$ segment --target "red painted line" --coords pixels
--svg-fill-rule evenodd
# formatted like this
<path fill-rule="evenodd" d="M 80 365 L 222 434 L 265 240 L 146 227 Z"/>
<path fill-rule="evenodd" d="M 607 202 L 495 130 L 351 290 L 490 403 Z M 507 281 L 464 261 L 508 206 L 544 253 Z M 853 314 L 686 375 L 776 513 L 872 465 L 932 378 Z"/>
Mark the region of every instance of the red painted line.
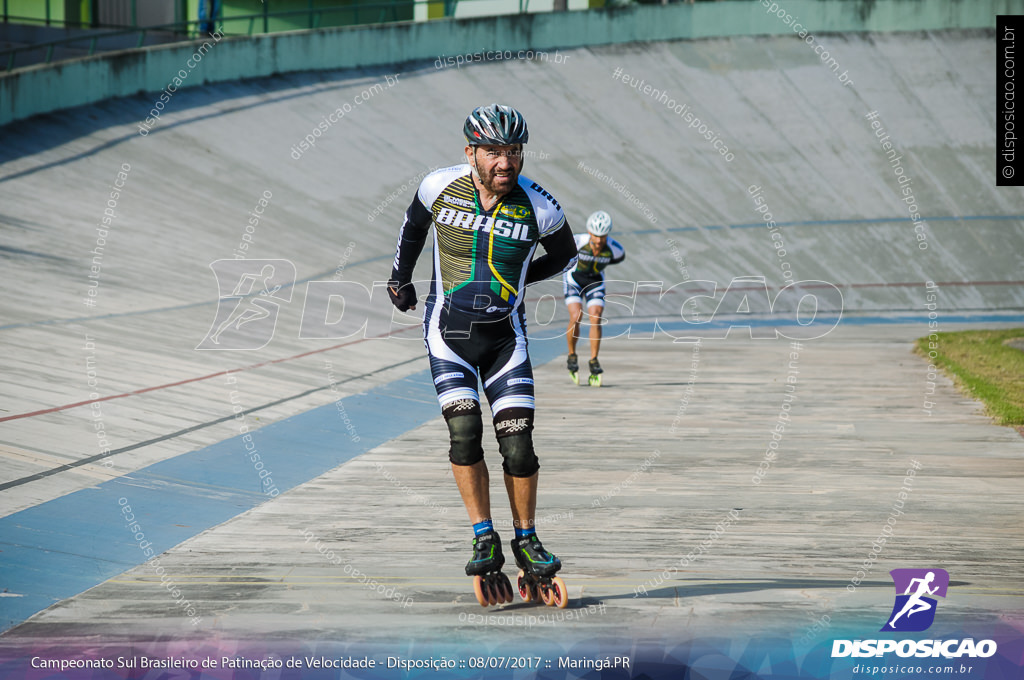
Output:
<path fill-rule="evenodd" d="M 94 403 L 143 394 L 154 391 L 205 380 L 224 375 L 229 371 L 223 371 L 216 373 L 100 398 L 0 418 L 2 422 L 58 412 Z M 292 360 L 356 344 L 371 339 L 377 339 L 419 328 L 419 324 L 407 328 L 375 336 L 282 358 L 262 362 L 241 368 L 236 370 L 244 371 Z M 954 281 L 935 283 L 938 288 L 954 286 L 1003 286 L 1024 285 L 1024 281 L 977 281 L 971 282 Z M 834 284 L 839 288 L 906 287 L 917 287 L 924 286 L 926 282 Z M 665 293 L 675 294 L 679 292 L 694 293 L 707 292 L 707 289 L 688 289 L 684 291 L 641 291 L 638 295 L 661 295 Z M 826 283 L 801 286 L 806 289 L 831 287 Z M 733 290 L 763 290 L 759 287 L 741 287 Z M 768 286 L 769 290 L 783 287 Z M 526 301 L 539 300 L 543 298 L 531 298 Z"/>
<path fill-rule="evenodd" d="M 201 381 L 236 372 L 250 370 L 261 367 L 289 361 L 359 343 L 371 339 L 378 339 L 415 329 L 419 330 L 422 326 L 417 325 L 375 336 L 302 353 L 292 356 L 265 361 L 229 371 L 223 371 L 212 374 L 187 379 L 119 394 L 64 405 L 0 418 L 1 422 L 58 412 L 94 403 L 143 394 L 154 391 Z"/>

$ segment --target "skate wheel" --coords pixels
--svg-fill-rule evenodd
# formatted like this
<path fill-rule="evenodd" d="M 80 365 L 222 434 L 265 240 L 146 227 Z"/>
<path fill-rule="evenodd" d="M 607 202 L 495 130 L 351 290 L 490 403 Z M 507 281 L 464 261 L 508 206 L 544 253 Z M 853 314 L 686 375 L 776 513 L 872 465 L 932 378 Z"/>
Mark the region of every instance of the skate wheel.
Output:
<path fill-rule="evenodd" d="M 579 376 L 578 372 L 572 371 L 570 373 L 570 377 L 574 384 L 579 385 Z"/>
<path fill-rule="evenodd" d="M 488 606 L 489 596 L 489 589 L 485 580 L 479 575 L 473 577 L 474 592 L 479 604 L 483 607 Z"/>
<path fill-rule="evenodd" d="M 487 581 L 488 588 L 487 592 L 489 605 L 493 606 L 501 603 L 504 597 L 501 584 L 498 580 L 493 577 Z"/>
<path fill-rule="evenodd" d="M 558 608 L 563 609 L 568 605 L 568 593 L 564 581 L 560 577 L 554 576 L 552 579 L 550 590 L 552 594 L 552 601 L 548 603 Z"/>
<path fill-rule="evenodd" d="M 591 386 L 600 387 L 602 383 L 601 376 L 600 374 L 592 374 L 589 378 L 589 385 Z"/>
<path fill-rule="evenodd" d="M 501 573 L 501 587 L 505 603 L 512 603 L 514 599 L 514 592 L 509 578 L 505 575 Z"/>
<path fill-rule="evenodd" d="M 526 602 L 530 602 L 534 600 L 532 589 L 525 576 L 525 571 L 520 570 L 517 581 L 517 585 L 520 596 Z"/>
<path fill-rule="evenodd" d="M 541 598 L 544 604 L 550 606 L 554 604 L 554 594 L 551 588 L 545 585 L 541 585 Z"/>

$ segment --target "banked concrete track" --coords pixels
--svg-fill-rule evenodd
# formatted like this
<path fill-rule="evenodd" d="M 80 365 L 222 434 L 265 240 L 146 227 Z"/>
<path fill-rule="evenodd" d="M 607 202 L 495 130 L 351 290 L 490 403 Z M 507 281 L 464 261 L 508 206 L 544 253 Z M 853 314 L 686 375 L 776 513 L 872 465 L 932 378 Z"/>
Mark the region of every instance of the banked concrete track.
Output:
<path fill-rule="evenodd" d="M 541 502 L 553 546 L 565 553 L 574 600 L 602 613 L 532 631 L 591 637 L 625 631 L 635 637 L 785 629 L 795 637 L 826 615 L 875 631 L 891 605 L 890 567 L 940 565 L 976 590 L 960 604 L 961 621 L 1020 622 L 1019 486 L 1024 444 L 1013 430 L 996 427 L 908 350 L 935 310 L 942 329 L 1020 323 L 1024 300 L 1024 192 L 994 186 L 994 41 L 988 32 L 823 36 L 846 83 L 797 38 L 738 38 L 580 49 L 560 53 L 560 62 L 519 59 L 440 69 L 430 62 L 379 70 L 298 75 L 178 91 L 145 136 L 138 127 L 154 104 L 149 94 L 35 118 L 0 129 L 0 253 L 7 287 L 0 301 L 0 432 L 6 637 L 14 644 L 101 634 L 116 639 L 272 636 L 381 640 L 397 634 L 449 640 L 489 639 L 496 629 L 467 621 L 478 612 L 460 570 L 466 551 L 464 516 L 445 462 L 445 431 L 432 396 L 415 319 L 393 315 L 382 293 L 348 296 L 344 314 L 370 321 L 344 338 L 300 338 L 301 320 L 322 315 L 305 282 L 338 279 L 369 287 L 387 275 L 402 213 L 425 169 L 461 162 L 461 122 L 472 107 L 497 100 L 520 108 L 532 129 L 525 172 L 557 197 L 577 231 L 593 209 L 610 210 L 629 258 L 615 269 L 606 357 L 609 390 L 571 391 L 557 361 L 564 318 L 556 282 L 539 285 L 528 302 L 543 419 L 536 434 L 547 466 Z M 278 318 L 272 341 L 255 351 L 197 351 L 215 318 L 219 293 L 211 262 L 232 256 L 244 241 L 247 257 L 279 260 Z M 822 317 L 844 318 L 836 330 L 800 349 L 802 411 L 768 483 L 751 484 L 778 416 L 790 345 L 741 328 L 719 341 L 730 321 L 794 332 L 793 297 L 770 309 L 789 273 L 817 295 Z M 915 494 L 920 504 L 854 601 L 839 598 L 890 509 L 912 458 L 933 481 Z M 128 503 L 203 622 L 194 624 L 161 586 L 123 517 Z M 700 567 L 657 578 L 737 507 L 744 513 Z M 270 498 L 240 439 L 242 409 L 281 494 Z M 391 603 L 316 550 L 318 545 L 396 588 L 405 600 Z M 643 332 L 657 318 L 676 335 L 704 336 L 700 349 Z M 710 319 L 731 284 L 734 291 L 707 328 L 682 322 Z M 766 229 L 755 194 L 780 228 Z M 913 224 L 904 186 L 924 220 Z M 105 233 L 97 231 L 109 206 L 114 216 Z"/>

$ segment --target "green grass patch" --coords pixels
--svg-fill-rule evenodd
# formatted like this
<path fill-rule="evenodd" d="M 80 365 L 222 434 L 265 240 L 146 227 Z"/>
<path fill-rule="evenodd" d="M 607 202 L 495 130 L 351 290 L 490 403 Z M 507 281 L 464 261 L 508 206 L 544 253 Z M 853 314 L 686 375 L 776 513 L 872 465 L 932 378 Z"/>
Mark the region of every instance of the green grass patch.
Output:
<path fill-rule="evenodd" d="M 959 387 L 985 404 L 988 412 L 1000 425 L 1017 426 L 1024 425 L 1024 351 L 1004 344 L 1008 340 L 1016 338 L 1024 339 L 1024 328 L 1017 329 L 947 332 L 935 334 L 930 342 L 927 336 L 919 339 L 915 342 L 915 351 L 950 375 Z"/>

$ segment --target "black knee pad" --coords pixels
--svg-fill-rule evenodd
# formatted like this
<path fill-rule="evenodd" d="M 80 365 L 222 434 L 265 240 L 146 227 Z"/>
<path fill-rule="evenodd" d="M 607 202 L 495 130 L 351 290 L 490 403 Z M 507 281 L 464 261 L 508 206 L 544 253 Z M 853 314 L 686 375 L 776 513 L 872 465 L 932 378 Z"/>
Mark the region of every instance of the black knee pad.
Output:
<path fill-rule="evenodd" d="M 448 403 L 441 411 L 449 430 L 451 446 L 449 452 L 449 459 L 452 464 L 463 466 L 473 465 L 484 459 L 484 453 L 481 445 L 483 432 L 482 416 L 479 403 L 470 399 L 463 399 Z"/>
<path fill-rule="evenodd" d="M 539 470 L 539 462 L 533 447 L 532 437 L 534 410 L 527 408 L 510 408 L 501 410 L 494 418 L 494 425 L 500 453 L 503 457 L 503 470 L 512 477 L 530 477 Z"/>

